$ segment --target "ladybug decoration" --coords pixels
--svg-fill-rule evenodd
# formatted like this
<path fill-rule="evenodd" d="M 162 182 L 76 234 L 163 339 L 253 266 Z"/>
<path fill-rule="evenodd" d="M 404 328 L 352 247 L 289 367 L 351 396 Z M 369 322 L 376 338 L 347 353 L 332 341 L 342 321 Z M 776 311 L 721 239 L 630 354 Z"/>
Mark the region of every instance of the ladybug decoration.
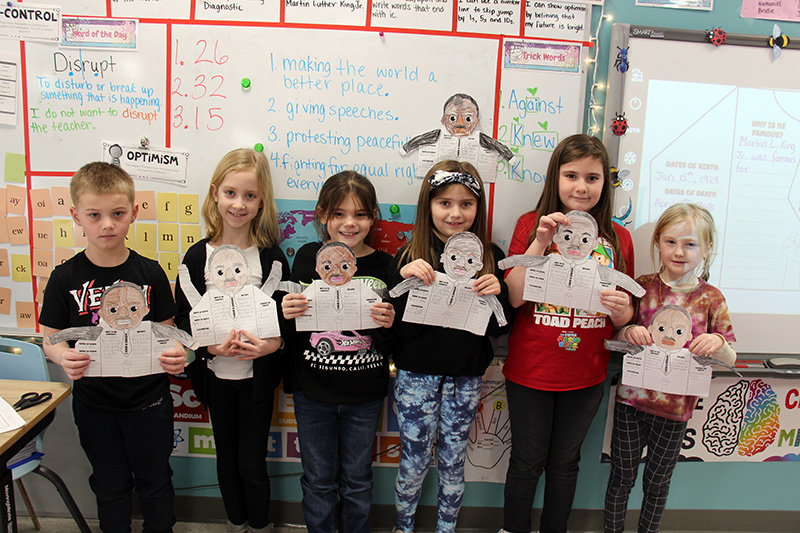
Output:
<path fill-rule="evenodd" d="M 714 45 L 719 46 L 725 44 L 727 37 L 726 33 L 720 28 L 714 28 L 709 30 L 707 34 L 707 41 Z"/>
<path fill-rule="evenodd" d="M 628 47 L 621 48 L 617 47 L 619 51 L 617 55 L 616 60 L 614 66 L 619 72 L 624 74 L 628 70 L 629 66 L 628 55 Z"/>
<path fill-rule="evenodd" d="M 782 48 L 785 48 L 789 45 L 790 41 L 789 37 L 782 33 L 780 28 L 776 23 L 773 28 L 773 32 L 772 36 L 767 40 L 768 44 L 773 50 L 773 55 L 774 59 L 778 59 L 780 57 Z"/>
<path fill-rule="evenodd" d="M 628 128 L 628 123 L 625 117 L 624 112 L 616 114 L 612 122 L 611 127 L 612 133 L 615 135 L 620 136 L 625 134 Z"/>

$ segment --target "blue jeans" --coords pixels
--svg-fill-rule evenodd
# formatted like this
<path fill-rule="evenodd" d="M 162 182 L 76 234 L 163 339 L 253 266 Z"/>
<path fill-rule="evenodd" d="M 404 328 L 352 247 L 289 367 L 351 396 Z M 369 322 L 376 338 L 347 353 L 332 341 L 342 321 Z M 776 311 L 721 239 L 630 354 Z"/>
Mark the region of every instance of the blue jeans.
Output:
<path fill-rule="evenodd" d="M 569 391 L 546 391 L 531 388 L 506 380 L 506 385 L 512 437 L 512 446 L 504 493 L 504 529 L 513 533 L 529 533 L 531 529 L 531 511 L 539 478 L 544 470 L 546 478 L 544 500 L 539 530 L 542 533 L 566 533 L 578 477 L 581 447 L 603 396 L 603 383 L 587 388 Z"/>
<path fill-rule="evenodd" d="M 372 500 L 372 458 L 373 446 L 384 401 L 380 400 L 356 404 L 338 404 L 307 399 L 300 391 L 293 395 L 303 473 L 300 483 L 303 491 L 302 508 L 309 533 L 331 533 L 338 528 L 340 533 L 370 533 L 369 516 Z"/>
<path fill-rule="evenodd" d="M 89 480 L 90 487 L 96 496 L 100 529 L 107 533 L 127 533 L 131 532 L 132 492 L 136 492 L 139 496 L 144 532 L 171 532 L 175 519 L 173 512 L 174 492 L 172 482 L 172 470 L 169 463 L 174 441 L 173 426 L 173 404 L 168 394 L 152 406 L 136 411 L 102 411 L 73 400 L 73 414 L 79 433 L 80 441 L 93 470 Z"/>
<path fill-rule="evenodd" d="M 449 377 L 414 373 L 398 369 L 396 383 L 396 402 L 401 441 L 401 456 L 395 488 L 396 492 L 396 528 L 405 533 L 410 533 L 414 528 L 415 515 L 420 496 L 421 487 L 430 465 L 434 438 L 438 434 L 437 449 L 438 493 L 437 498 L 438 510 L 436 533 L 454 532 L 464 492 L 464 470 L 468 435 L 476 413 L 481 391 L 482 377 L 478 376 Z"/>

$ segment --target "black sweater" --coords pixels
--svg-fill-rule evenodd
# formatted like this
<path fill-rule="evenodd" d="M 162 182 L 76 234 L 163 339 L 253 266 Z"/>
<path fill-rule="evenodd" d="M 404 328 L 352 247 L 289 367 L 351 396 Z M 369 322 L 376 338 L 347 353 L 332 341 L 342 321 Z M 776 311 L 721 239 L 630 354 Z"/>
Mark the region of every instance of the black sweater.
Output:
<path fill-rule="evenodd" d="M 496 317 L 491 315 L 485 336 L 478 336 L 468 331 L 406 322 L 402 321 L 409 293 L 405 293 L 401 296 L 390 300 L 394 305 L 397 314 L 393 328 L 398 338 L 395 345 L 393 359 L 397 368 L 416 373 L 454 377 L 467 376 L 482 376 L 493 358 L 493 349 L 489 337 L 497 337 L 509 331 L 511 325 L 499 326 Z M 501 283 L 501 292 L 497 297 L 502 305 L 505 315 L 509 321 L 513 314 L 513 309 L 508 300 L 508 288 L 503 279 L 502 270 L 496 267 L 495 274 Z M 408 261 L 399 262 L 405 247 L 399 251 L 392 263 L 391 288 L 403 281 L 400 270 Z M 504 258 L 503 252 L 496 246 L 492 245 L 495 263 Z M 435 245 L 435 255 L 440 256 L 444 250 L 444 243 L 437 239 Z M 439 271 L 445 272 L 440 266 Z"/>
<path fill-rule="evenodd" d="M 387 393 L 389 376 L 387 352 L 392 331 L 382 328 L 354 331 L 294 332 L 294 321 L 290 321 L 286 331 L 288 351 L 291 355 L 292 382 L 286 392 L 302 391 L 305 397 L 313 400 L 341 404 L 356 404 L 382 399 Z M 390 255 L 377 250 L 366 256 L 357 258 L 354 280 L 362 279 L 375 288 L 385 287 L 389 276 L 389 267 L 392 259 Z M 323 243 L 307 243 L 298 251 L 294 261 L 291 280 L 307 285 L 320 278 L 315 269 L 317 252 Z"/>
<path fill-rule="evenodd" d="M 283 370 L 283 353 L 279 351 L 253 360 L 253 401 L 259 401 L 272 393 L 281 379 Z M 201 295 L 206 292 L 205 267 L 207 258 L 206 245 L 209 239 L 203 239 L 191 247 L 184 256 L 183 262 L 188 268 L 192 283 Z M 196 359 L 186 370 L 191 379 L 195 394 L 200 402 L 206 403 L 206 387 L 209 371 L 207 365 L 209 359 L 213 357 L 205 347 L 196 349 Z M 261 248 L 259 252 L 262 274 L 262 283 L 265 282 L 271 270 L 273 261 L 278 260 L 282 265 L 282 281 L 289 278 L 289 267 L 285 255 L 276 245 L 270 248 Z M 177 327 L 191 334 L 190 312 L 192 308 L 180 287 L 180 279 L 176 284 L 175 296 L 177 307 L 177 313 L 175 320 Z M 283 293 L 276 293 L 272 295 L 279 307 Z M 279 309 L 278 313 L 282 331 L 286 328 Z"/>

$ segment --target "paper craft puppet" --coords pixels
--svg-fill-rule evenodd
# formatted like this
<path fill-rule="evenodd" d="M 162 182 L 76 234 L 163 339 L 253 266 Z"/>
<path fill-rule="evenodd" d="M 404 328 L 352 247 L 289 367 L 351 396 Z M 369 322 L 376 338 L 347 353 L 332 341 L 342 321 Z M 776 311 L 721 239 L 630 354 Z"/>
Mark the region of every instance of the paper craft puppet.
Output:
<path fill-rule="evenodd" d="M 500 326 L 508 324 L 501 305 L 496 295 L 479 296 L 473 289 L 473 279 L 483 266 L 483 244 L 477 236 L 470 232 L 459 232 L 448 238 L 441 259 L 445 273 L 436 272 L 436 278 L 433 284 L 427 286 L 420 278 L 414 277 L 407 278 L 389 291 L 390 296 L 395 297 L 410 292 L 402 321 L 469 331 L 476 335 L 484 335 L 493 312 Z"/>
<path fill-rule="evenodd" d="M 90 363 L 85 375 L 89 377 L 108 376 L 134 377 L 164 372 L 158 359 L 162 352 L 173 347 L 174 340 L 191 349 L 199 347 L 196 340 L 177 328 L 160 323 L 141 320 L 150 312 L 145 293 L 138 285 L 128 282 L 117 282 L 103 292 L 99 313 L 100 321 L 98 326 L 90 326 L 67 328 L 46 338 L 46 343 L 55 344 L 63 341 L 76 340 L 75 351 L 90 355 Z"/>
<path fill-rule="evenodd" d="M 304 290 L 300 284 L 292 282 L 281 282 L 280 289 L 295 293 L 302 293 L 308 301 L 308 307 L 304 313 L 295 319 L 296 329 L 300 331 L 335 331 L 371 329 L 381 327 L 370 317 L 370 308 L 383 297 L 361 280 L 352 280 L 357 269 L 355 255 L 348 245 L 340 242 L 332 241 L 320 247 L 316 255 L 316 270 L 322 279 L 315 280 Z"/>
<path fill-rule="evenodd" d="M 545 256 L 525 255 L 516 255 L 500 261 L 500 267 L 506 269 L 517 266 L 527 267 L 523 296 L 524 300 L 580 309 L 595 313 L 610 313 L 600 300 L 601 291 L 621 287 L 637 297 L 644 296 L 645 290 L 630 277 L 591 258 L 593 252 L 599 243 L 597 223 L 590 214 L 580 211 L 570 211 L 566 215 L 571 225 L 560 224 L 553 239 L 560 253 Z"/>
<path fill-rule="evenodd" d="M 494 181 L 498 156 L 508 161 L 515 155 L 508 147 L 491 137 L 475 130 L 480 124 L 478 103 L 468 94 L 459 93 L 452 96 L 445 102 L 441 122 L 441 128 L 416 136 L 403 145 L 402 150 L 403 156 L 418 150 L 417 177 L 424 177 L 430 168 L 437 162 L 450 159 L 472 163 L 486 181 Z"/>
<path fill-rule="evenodd" d="M 648 329 L 655 344 L 648 346 L 641 346 L 622 341 L 605 340 L 606 349 L 622 352 L 626 354 L 623 360 L 622 384 L 657 391 L 680 395 L 708 396 L 712 372 L 712 368 L 696 357 L 684 346 L 691 340 L 692 321 L 688 311 L 677 305 L 665 305 L 656 311 Z"/>
<path fill-rule="evenodd" d="M 243 251 L 235 245 L 222 245 L 215 249 L 207 259 L 205 274 L 206 281 L 214 285 L 201 296 L 191 281 L 189 271 L 185 265 L 179 266 L 179 277 L 184 294 L 192 307 L 190 318 L 193 337 L 203 346 L 220 344 L 227 338 L 232 329 L 245 331 L 262 339 L 280 336 L 277 309 L 277 305 L 271 296 L 279 284 L 282 272 L 280 261 L 274 261 L 267 279 L 261 288 L 247 283 L 251 271 Z M 246 336 L 240 335 L 241 341 L 247 341 Z"/>

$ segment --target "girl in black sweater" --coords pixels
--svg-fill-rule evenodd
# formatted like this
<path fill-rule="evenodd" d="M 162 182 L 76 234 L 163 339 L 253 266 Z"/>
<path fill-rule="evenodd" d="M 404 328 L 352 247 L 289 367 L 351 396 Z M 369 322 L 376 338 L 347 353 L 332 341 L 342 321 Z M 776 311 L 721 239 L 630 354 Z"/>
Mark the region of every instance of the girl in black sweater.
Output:
<path fill-rule="evenodd" d="M 228 520 L 228 532 L 267 532 L 273 529 L 269 518 L 270 486 L 266 462 L 275 388 L 281 379 L 280 353 L 283 342 L 281 337 L 262 339 L 244 330 L 233 330 L 222 343 L 197 350 L 196 359 L 188 368 L 197 397 L 209 407 L 216 449 L 218 481 Z M 233 279 L 250 270 L 244 283 L 262 286 L 275 260 L 283 266 L 282 280 L 288 278 L 289 268 L 284 253 L 277 247 L 278 225 L 269 166 L 265 154 L 248 149 L 237 149 L 225 155 L 216 168 L 202 210 L 207 229 L 207 237 L 191 247 L 183 257 L 194 286 L 202 295 L 213 283 L 214 277 L 207 266 L 207 258 L 221 245 L 233 245 L 241 249 L 247 264 L 245 269 L 235 265 L 219 276 Z M 177 326 L 191 333 L 190 304 L 180 287 L 180 279 L 176 287 Z"/>
<path fill-rule="evenodd" d="M 438 431 L 437 466 L 439 478 L 437 532 L 454 531 L 464 489 L 464 469 L 467 440 L 479 400 L 483 375 L 494 355 L 488 336 L 498 336 L 507 330 L 492 315 L 485 336 L 479 336 L 464 330 L 396 321 L 394 329 L 400 339 L 394 353 L 397 374 L 395 395 L 401 440 L 401 456 L 396 487 L 396 531 L 410 533 L 414 530 L 414 518 L 422 484 L 430 464 L 433 441 Z M 482 182 L 475 168 L 469 163 L 446 161 L 433 165 L 421 186 L 413 238 L 395 257 L 390 287 L 414 275 L 429 285 L 434 281 L 436 271 L 444 272 L 440 261 L 447 239 L 455 233 L 469 230 L 481 240 L 484 250 L 483 265 L 472 288 L 478 295 L 496 295 L 503 306 L 505 315 L 511 316 L 507 286 L 495 274 L 502 252 L 488 241 L 486 204 Z M 401 317 L 405 310 L 408 294 L 393 301 Z"/>
<path fill-rule="evenodd" d="M 383 328 L 354 331 L 297 332 L 289 341 L 293 371 L 292 388 L 303 469 L 301 484 L 303 491 L 302 508 L 309 533 L 333 533 L 335 529 L 352 533 L 370 532 L 369 515 L 372 499 L 372 449 L 388 386 L 389 373 L 387 351 L 395 311 L 390 303 L 381 302 L 373 305 L 371 316 Z M 378 215 L 378 203 L 374 187 L 368 179 L 352 171 L 345 171 L 328 178 L 321 189 L 315 213 L 315 223 L 323 241 L 304 245 L 295 256 L 291 279 L 304 285 L 321 278 L 315 269 L 317 252 L 324 243 L 333 241 L 346 244 L 353 251 L 356 261 L 355 279 L 366 281 L 375 289 L 386 288 L 391 256 L 368 245 L 368 235 Z M 288 331 L 292 329 L 293 319 L 303 314 L 309 305 L 302 294 L 290 293 L 282 301 L 283 316 L 290 320 Z"/>

